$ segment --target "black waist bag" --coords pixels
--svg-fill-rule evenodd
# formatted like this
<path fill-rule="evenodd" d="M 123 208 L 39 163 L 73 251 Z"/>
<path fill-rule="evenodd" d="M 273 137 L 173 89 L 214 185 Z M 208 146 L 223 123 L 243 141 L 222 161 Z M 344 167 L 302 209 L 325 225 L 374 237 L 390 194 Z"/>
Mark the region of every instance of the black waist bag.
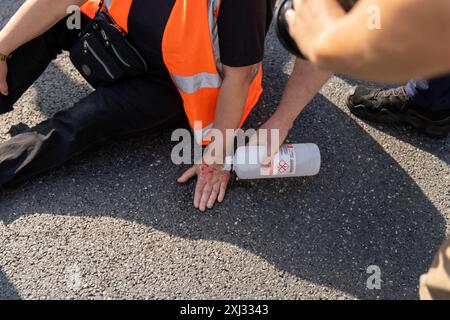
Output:
<path fill-rule="evenodd" d="M 70 58 L 73 64 L 86 80 L 90 84 L 94 87 L 101 86 L 109 86 L 124 78 L 140 75 L 147 71 L 147 64 L 136 48 L 127 40 L 127 35 L 113 20 L 107 12 L 103 11 L 99 11 L 95 17 L 86 28 L 82 30 L 76 43 L 70 51 Z"/>

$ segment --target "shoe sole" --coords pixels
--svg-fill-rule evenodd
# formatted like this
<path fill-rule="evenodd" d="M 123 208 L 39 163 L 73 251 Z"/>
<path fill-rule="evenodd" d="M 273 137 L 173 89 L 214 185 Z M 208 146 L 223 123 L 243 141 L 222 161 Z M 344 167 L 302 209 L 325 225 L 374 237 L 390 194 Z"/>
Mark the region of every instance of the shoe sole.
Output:
<path fill-rule="evenodd" d="M 450 133 L 450 118 L 442 119 L 444 120 L 434 121 L 426 118 L 413 110 L 408 110 L 401 114 L 393 112 L 389 109 L 383 108 L 375 114 L 368 111 L 364 105 L 354 105 L 351 101 L 351 95 L 346 102 L 351 113 L 362 120 L 376 123 L 395 124 L 408 124 L 410 125 L 420 132 L 432 138 L 439 139 L 445 139 Z"/>

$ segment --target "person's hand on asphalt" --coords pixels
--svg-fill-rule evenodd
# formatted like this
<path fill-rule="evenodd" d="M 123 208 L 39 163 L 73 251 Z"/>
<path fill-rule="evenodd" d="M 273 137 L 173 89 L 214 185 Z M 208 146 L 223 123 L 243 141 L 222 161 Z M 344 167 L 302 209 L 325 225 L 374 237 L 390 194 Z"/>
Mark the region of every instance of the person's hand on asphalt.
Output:
<path fill-rule="evenodd" d="M 266 146 L 266 154 L 263 156 L 262 163 L 268 165 L 279 150 L 279 147 L 283 144 L 287 137 L 291 129 L 293 124 L 284 118 L 274 114 L 269 120 L 258 129 L 257 133 L 252 136 L 249 141 L 249 145 L 254 146 Z"/>
<path fill-rule="evenodd" d="M 8 69 L 7 62 L 1 61 L 0 62 L 0 93 L 5 96 L 7 96 L 9 92 L 8 93 L 7 75 Z"/>
<path fill-rule="evenodd" d="M 344 10 L 337 0 L 293 0 L 294 9 L 288 10 L 286 14 L 286 19 L 289 25 L 289 32 L 296 42 L 302 53 L 311 60 L 311 57 L 317 44 L 320 40 L 321 37 L 327 29 L 346 14 Z"/>
<path fill-rule="evenodd" d="M 186 171 L 178 180 L 179 183 L 185 183 L 196 176 L 197 176 L 197 181 L 194 198 L 194 207 L 203 212 L 208 209 L 212 209 L 216 202 L 223 202 L 230 177 L 230 171 L 223 171 L 224 165 L 214 163 L 223 163 L 223 158 L 217 161 L 205 153 L 203 160 Z"/>

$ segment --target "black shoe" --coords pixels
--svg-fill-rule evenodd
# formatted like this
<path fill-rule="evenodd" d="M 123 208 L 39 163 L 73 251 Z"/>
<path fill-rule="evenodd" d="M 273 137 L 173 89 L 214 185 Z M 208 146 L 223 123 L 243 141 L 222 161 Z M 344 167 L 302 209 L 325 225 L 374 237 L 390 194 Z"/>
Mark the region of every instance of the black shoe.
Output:
<path fill-rule="evenodd" d="M 433 111 L 417 106 L 407 95 L 404 87 L 384 90 L 380 89 L 372 89 L 361 86 L 357 86 L 348 98 L 347 104 L 351 112 L 360 119 L 371 122 L 392 124 L 399 123 L 407 123 L 419 131 L 433 138 L 446 138 L 450 133 L 450 110 L 440 111 Z"/>

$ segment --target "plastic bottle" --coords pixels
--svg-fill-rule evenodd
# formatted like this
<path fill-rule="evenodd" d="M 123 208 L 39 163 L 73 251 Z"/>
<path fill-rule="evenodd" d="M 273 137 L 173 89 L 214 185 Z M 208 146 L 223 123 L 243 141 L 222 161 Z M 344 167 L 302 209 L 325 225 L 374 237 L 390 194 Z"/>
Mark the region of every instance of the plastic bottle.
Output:
<path fill-rule="evenodd" d="M 274 156 L 270 165 L 263 165 L 262 163 L 266 153 L 266 146 L 248 146 L 238 148 L 233 159 L 233 169 L 240 179 L 259 179 L 282 178 L 292 177 L 313 176 L 319 173 L 321 165 L 321 155 L 318 146 L 314 144 L 287 144 L 280 147 L 279 152 Z"/>

